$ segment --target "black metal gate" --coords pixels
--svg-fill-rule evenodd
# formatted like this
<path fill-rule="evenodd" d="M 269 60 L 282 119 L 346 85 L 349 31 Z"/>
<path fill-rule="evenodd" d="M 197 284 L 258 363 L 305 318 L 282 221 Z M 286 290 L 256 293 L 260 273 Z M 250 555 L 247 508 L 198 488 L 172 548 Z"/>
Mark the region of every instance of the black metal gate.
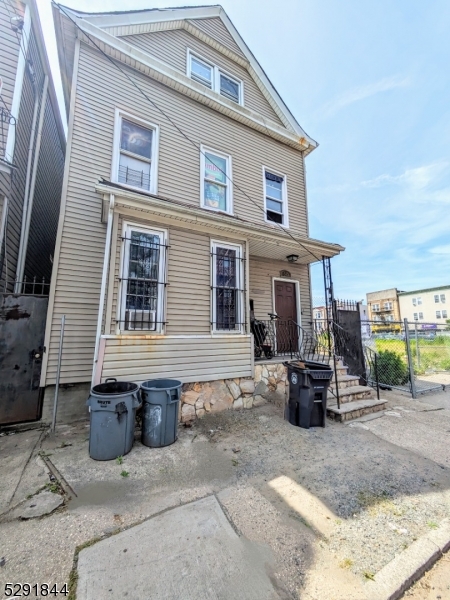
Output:
<path fill-rule="evenodd" d="M 344 362 L 349 368 L 349 374 L 359 375 L 363 379 L 366 372 L 362 340 L 360 315 L 358 305 L 356 305 L 356 310 L 348 310 L 337 307 L 337 323 L 340 331 L 334 331 L 334 336 L 336 349 L 336 353 L 343 358 Z M 360 382 L 365 384 L 365 381 Z"/>
<path fill-rule="evenodd" d="M 28 295 L 5 294 L 0 296 L 0 425 L 39 420 L 41 411 L 41 400 L 39 390 L 42 360 L 44 349 L 44 336 L 48 302 L 48 297 Z"/>

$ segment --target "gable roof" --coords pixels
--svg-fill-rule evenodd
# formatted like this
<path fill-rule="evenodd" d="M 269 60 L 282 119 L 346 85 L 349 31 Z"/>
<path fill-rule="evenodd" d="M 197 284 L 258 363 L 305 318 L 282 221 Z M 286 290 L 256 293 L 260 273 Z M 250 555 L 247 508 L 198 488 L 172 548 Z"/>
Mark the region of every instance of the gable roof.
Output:
<path fill-rule="evenodd" d="M 75 42 L 77 35 L 69 32 L 63 16 L 75 22 L 77 26 L 89 36 L 93 36 L 120 51 L 142 62 L 142 53 L 130 52 L 130 46 L 119 37 L 167 29 L 183 28 L 230 57 L 245 67 L 283 124 L 289 137 L 293 137 L 297 146 L 308 154 L 318 145 L 301 127 L 234 26 L 223 8 L 219 5 L 192 7 L 185 7 L 92 13 L 82 12 L 63 6 L 53 6 L 55 24 L 58 43 L 58 54 L 63 73 L 63 83 L 66 107 L 69 105 L 71 78 Z M 199 22 L 219 18 L 234 43 L 229 46 L 216 38 L 212 38 Z M 228 106 L 229 111 L 237 110 L 245 108 Z M 164 69 L 166 77 L 172 75 Z M 284 129 L 278 125 L 275 129 Z M 192 88 L 192 81 L 187 85 Z"/>

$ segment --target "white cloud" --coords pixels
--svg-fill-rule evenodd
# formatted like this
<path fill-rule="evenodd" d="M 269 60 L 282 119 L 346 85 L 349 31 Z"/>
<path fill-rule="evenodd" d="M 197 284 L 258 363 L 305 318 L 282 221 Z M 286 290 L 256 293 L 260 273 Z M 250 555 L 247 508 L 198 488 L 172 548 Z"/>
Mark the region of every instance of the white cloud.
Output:
<path fill-rule="evenodd" d="M 448 162 L 443 161 L 415 168 L 408 169 L 399 175 L 395 176 L 384 174 L 380 175 L 375 178 L 361 182 L 361 187 L 374 188 L 378 188 L 387 185 L 398 184 L 407 186 L 413 189 L 424 189 L 437 180 L 440 175 L 448 168 Z"/>
<path fill-rule="evenodd" d="M 330 116 L 349 105 L 380 93 L 394 89 L 408 86 L 410 83 L 410 78 L 397 75 L 390 77 L 384 78 L 376 82 L 356 87 L 345 92 L 325 105 L 321 110 L 322 116 Z"/>
<path fill-rule="evenodd" d="M 443 245 L 434 247 L 429 249 L 429 252 L 433 254 L 444 255 L 450 255 L 450 244 L 446 244 L 448 245 Z"/>

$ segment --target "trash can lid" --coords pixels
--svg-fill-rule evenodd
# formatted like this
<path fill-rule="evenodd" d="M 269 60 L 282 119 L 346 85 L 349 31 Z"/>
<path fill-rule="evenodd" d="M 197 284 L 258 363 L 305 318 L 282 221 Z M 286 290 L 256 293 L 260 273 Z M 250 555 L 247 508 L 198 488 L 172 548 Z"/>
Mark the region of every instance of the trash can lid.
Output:
<path fill-rule="evenodd" d="M 177 388 L 181 387 L 182 383 L 181 381 L 173 379 L 167 379 L 161 378 L 159 379 L 155 379 L 146 381 L 141 384 L 141 388 L 145 390 L 160 390 Z"/>
<path fill-rule="evenodd" d="M 94 386 L 91 391 L 92 394 L 105 395 L 123 395 L 135 392 L 138 390 L 139 386 L 136 384 L 131 382 L 115 381 L 107 381 L 107 382 Z"/>

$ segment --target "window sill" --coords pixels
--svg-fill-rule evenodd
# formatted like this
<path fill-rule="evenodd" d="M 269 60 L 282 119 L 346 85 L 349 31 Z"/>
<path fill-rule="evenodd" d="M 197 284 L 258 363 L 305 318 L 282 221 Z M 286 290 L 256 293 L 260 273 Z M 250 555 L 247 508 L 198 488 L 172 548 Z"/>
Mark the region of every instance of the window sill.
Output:
<path fill-rule="evenodd" d="M 233 212 L 225 211 L 211 207 L 204 206 L 200 205 L 200 209 L 201 208 L 208 211 L 224 215 L 233 216 L 234 216 L 234 213 Z"/>
<path fill-rule="evenodd" d="M 148 190 L 144 188 L 139 187 L 130 185 L 122 182 L 120 182 L 115 179 L 110 182 L 116 184 L 122 187 L 132 191 L 136 191 L 140 193 L 145 193 L 155 195 L 157 195 L 157 190 L 152 189 Z"/>

